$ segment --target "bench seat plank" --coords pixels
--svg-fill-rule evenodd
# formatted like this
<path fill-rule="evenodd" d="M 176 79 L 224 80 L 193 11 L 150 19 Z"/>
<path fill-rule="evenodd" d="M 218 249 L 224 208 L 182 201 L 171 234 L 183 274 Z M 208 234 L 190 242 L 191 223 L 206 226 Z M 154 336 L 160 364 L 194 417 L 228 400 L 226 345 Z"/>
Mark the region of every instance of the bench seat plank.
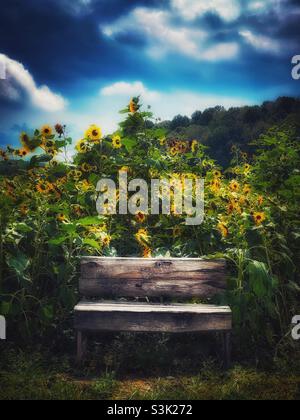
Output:
<path fill-rule="evenodd" d="M 218 331 L 230 331 L 232 328 L 232 313 L 230 308 L 211 305 L 193 304 L 154 304 L 130 302 L 94 302 L 82 301 L 75 308 L 75 328 L 82 331 L 112 331 L 135 332 L 195 332 Z"/>
<path fill-rule="evenodd" d="M 92 297 L 112 298 L 119 297 L 153 297 L 192 298 L 196 296 L 200 296 L 207 299 L 225 292 L 227 287 L 226 274 L 226 260 L 208 260 L 181 258 L 177 259 L 162 259 L 120 258 L 84 257 L 81 262 L 81 266 L 80 293 L 87 298 Z"/>

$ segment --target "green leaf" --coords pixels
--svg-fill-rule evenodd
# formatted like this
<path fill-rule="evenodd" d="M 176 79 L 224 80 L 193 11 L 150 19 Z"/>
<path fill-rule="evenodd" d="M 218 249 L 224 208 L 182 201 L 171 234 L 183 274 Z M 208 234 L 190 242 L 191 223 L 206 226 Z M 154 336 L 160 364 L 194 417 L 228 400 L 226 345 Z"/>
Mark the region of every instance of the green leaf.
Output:
<path fill-rule="evenodd" d="M 99 225 L 103 218 L 101 218 L 97 216 L 90 216 L 92 217 L 88 217 L 80 219 L 76 222 L 76 223 L 82 226 L 88 226 Z"/>
<path fill-rule="evenodd" d="M 268 269 L 265 263 L 253 260 L 249 263 L 248 268 L 249 280 L 251 289 L 257 297 L 262 298 L 268 296 L 272 290 L 272 289 L 276 287 L 276 282 L 274 282 L 274 278 L 269 274 Z"/>
<path fill-rule="evenodd" d="M 53 320 L 54 316 L 54 309 L 52 305 L 44 305 L 41 310 L 42 316 L 45 320 L 49 321 Z"/>
<path fill-rule="evenodd" d="M 12 304 L 9 302 L 2 302 L 0 305 L 0 314 L 5 315 L 3 316 L 9 315 L 9 314 L 11 310 Z"/>
<path fill-rule="evenodd" d="M 32 228 L 27 225 L 24 223 L 20 223 L 18 224 L 17 224 L 15 228 L 16 230 L 17 231 L 23 233 L 27 233 L 32 231 Z"/>
<path fill-rule="evenodd" d="M 93 248 L 97 250 L 100 250 L 101 248 L 100 244 L 95 240 L 86 238 L 86 239 L 83 240 L 83 244 L 88 245 L 88 246 Z"/>
<path fill-rule="evenodd" d="M 131 152 L 136 145 L 137 145 L 137 141 L 135 139 L 129 138 L 124 138 L 126 139 L 122 139 L 122 142 L 125 147 L 129 153 L 130 152 Z"/>
<path fill-rule="evenodd" d="M 62 224 L 61 229 L 62 231 L 67 233 L 71 235 L 74 235 L 75 234 L 77 229 L 77 225 L 73 223 L 68 223 L 63 225 Z"/>
<path fill-rule="evenodd" d="M 23 276 L 30 264 L 30 262 L 26 255 L 22 254 L 23 253 L 18 253 L 16 256 L 12 256 L 8 258 L 7 263 L 10 268 L 15 271 L 18 276 Z"/>
<path fill-rule="evenodd" d="M 62 236 L 55 238 L 48 241 L 49 245 L 59 246 L 63 244 L 67 239 L 68 241 L 68 237 L 66 236 Z"/>

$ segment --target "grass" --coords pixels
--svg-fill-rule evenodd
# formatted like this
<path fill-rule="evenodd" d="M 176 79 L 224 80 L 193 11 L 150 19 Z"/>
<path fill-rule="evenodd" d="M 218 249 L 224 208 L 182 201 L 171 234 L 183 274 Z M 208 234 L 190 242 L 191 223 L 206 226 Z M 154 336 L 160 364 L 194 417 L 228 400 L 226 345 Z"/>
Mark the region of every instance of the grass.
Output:
<path fill-rule="evenodd" d="M 295 400 L 300 399 L 300 374 L 274 370 L 268 372 L 238 365 L 234 366 L 230 371 L 224 373 L 215 362 L 208 362 L 202 363 L 202 367 L 194 375 L 179 371 L 173 376 L 160 375 L 156 372 L 151 375 L 122 375 L 115 373 L 107 367 L 104 374 L 92 360 L 82 369 L 75 368 L 71 356 L 50 356 L 46 353 L 32 353 L 20 351 L 10 350 L 2 354 L 0 365 L 0 400 L 180 400 Z"/>

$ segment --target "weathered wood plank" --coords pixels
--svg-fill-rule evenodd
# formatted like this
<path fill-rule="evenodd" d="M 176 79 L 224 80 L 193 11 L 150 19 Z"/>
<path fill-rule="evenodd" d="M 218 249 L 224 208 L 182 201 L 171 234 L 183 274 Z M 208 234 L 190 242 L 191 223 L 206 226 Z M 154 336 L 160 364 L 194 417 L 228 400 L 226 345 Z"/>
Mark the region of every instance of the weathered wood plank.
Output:
<path fill-rule="evenodd" d="M 161 305 L 141 304 L 115 305 L 115 309 L 112 303 L 106 304 L 90 302 L 92 303 L 81 303 L 75 309 L 75 328 L 81 331 L 113 331 L 136 332 L 170 332 L 174 333 L 189 332 L 230 331 L 232 328 L 232 317 L 230 308 L 226 307 L 217 307 L 209 305 L 171 305 L 159 307 Z"/>
<path fill-rule="evenodd" d="M 129 258 L 101 258 L 87 257 L 82 259 L 81 271 L 80 290 L 81 294 L 85 296 L 122 297 L 168 297 L 189 298 L 197 296 L 207 298 L 211 297 L 226 290 L 226 260 L 177 259 L 151 259 Z"/>
<path fill-rule="evenodd" d="M 220 306 L 201 304 L 181 304 L 177 303 L 173 304 L 147 303 L 138 302 L 104 301 L 97 302 L 93 301 L 82 301 L 77 304 L 74 311 L 97 312 L 141 312 L 146 313 L 151 312 L 162 313 L 166 312 L 171 313 L 197 313 L 201 314 L 206 313 L 231 313 L 231 309 L 227 306 Z"/>

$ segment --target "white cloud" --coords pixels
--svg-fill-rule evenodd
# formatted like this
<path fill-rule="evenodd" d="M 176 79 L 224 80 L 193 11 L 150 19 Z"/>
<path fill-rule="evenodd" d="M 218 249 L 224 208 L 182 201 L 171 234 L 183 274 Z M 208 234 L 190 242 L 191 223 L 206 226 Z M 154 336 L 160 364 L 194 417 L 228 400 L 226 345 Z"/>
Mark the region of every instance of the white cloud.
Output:
<path fill-rule="evenodd" d="M 107 36 L 113 37 L 124 32 L 130 31 L 134 32 L 138 31 L 143 33 L 147 38 L 149 42 L 155 42 L 157 47 L 161 50 L 162 55 L 166 50 L 171 51 L 177 51 L 187 55 L 196 55 L 198 51 L 198 43 L 207 36 L 204 32 L 197 30 L 189 29 L 182 27 L 173 27 L 169 22 L 171 15 L 167 12 L 156 9 L 136 8 L 131 14 L 124 18 L 120 19 L 112 25 L 103 27 L 102 32 Z"/>
<path fill-rule="evenodd" d="M 141 33 L 145 36 L 148 44 L 147 51 L 152 57 L 158 58 L 168 53 L 175 53 L 187 56 L 199 61 L 216 61 L 230 59 L 238 53 L 239 49 L 238 44 L 230 43 L 215 44 L 212 48 L 206 46 L 209 36 L 205 31 L 191 28 L 178 24 L 173 24 L 172 19 L 173 15 L 169 12 L 157 9 L 135 8 L 131 14 L 118 20 L 111 25 L 102 27 L 101 30 L 104 35 L 112 38 L 117 35 L 128 32 Z"/>
<path fill-rule="evenodd" d="M 280 52 L 280 43 L 268 37 L 261 35 L 255 34 L 249 30 L 242 30 L 238 33 L 245 39 L 245 41 L 253 47 L 258 50 L 265 51 L 267 51 L 271 53 L 276 53 Z"/>
<path fill-rule="evenodd" d="M 22 63 L 16 61 L 3 54 L 0 54 L 0 62 L 6 71 L 6 80 L 2 81 L 0 85 L 3 85 L 2 94 L 13 100 L 19 100 L 24 92 L 27 94 L 33 106 L 47 112 L 56 112 L 65 109 L 67 102 L 62 96 L 51 91 L 49 87 L 45 85 L 38 87 L 33 77 Z"/>
<path fill-rule="evenodd" d="M 233 21 L 237 19 L 241 13 L 241 8 L 238 0 L 171 0 L 171 4 L 175 10 L 181 14 L 183 18 L 189 20 L 193 20 L 204 15 L 209 12 L 217 14 L 221 18 L 226 21 Z"/>
<path fill-rule="evenodd" d="M 142 82 L 138 81 L 131 83 L 121 81 L 105 87 L 101 89 L 100 94 L 104 96 L 124 96 L 128 98 L 130 97 L 137 96 L 141 95 L 145 100 L 154 100 L 160 97 L 159 92 L 148 90 L 150 89 L 146 88 Z"/>
<path fill-rule="evenodd" d="M 212 61 L 225 60 L 233 58 L 237 55 L 239 51 L 239 47 L 237 43 L 233 42 L 229 43 L 221 43 L 217 44 L 212 47 L 205 50 L 202 54 L 202 58 L 208 61 Z"/>

